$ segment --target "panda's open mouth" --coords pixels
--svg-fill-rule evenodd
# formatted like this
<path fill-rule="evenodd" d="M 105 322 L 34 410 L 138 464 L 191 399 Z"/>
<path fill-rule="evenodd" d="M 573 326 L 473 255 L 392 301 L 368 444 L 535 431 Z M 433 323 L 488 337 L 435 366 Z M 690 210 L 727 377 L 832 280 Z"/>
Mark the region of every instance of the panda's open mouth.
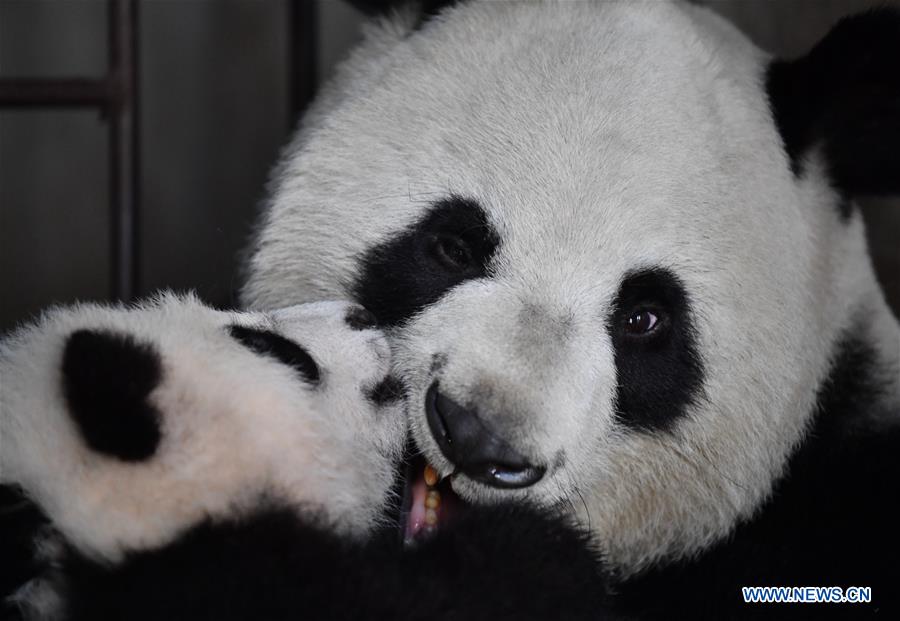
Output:
<path fill-rule="evenodd" d="M 400 478 L 403 488 L 403 492 L 398 524 L 404 545 L 412 545 L 425 539 L 447 524 L 458 510 L 462 502 L 452 490 L 450 484 L 452 476 L 440 479 L 435 469 L 429 465 L 422 456 L 414 456 L 404 461 L 405 466 Z"/>

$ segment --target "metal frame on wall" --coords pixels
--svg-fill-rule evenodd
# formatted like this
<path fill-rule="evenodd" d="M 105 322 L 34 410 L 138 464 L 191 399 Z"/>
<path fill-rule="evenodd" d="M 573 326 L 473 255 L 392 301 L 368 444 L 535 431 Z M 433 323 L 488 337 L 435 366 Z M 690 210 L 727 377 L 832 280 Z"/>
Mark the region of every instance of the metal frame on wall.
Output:
<path fill-rule="evenodd" d="M 128 300 L 134 297 L 138 289 L 139 259 L 139 182 L 138 59 L 139 39 L 137 0 L 107 0 L 108 67 L 106 74 L 99 78 L 38 79 L 32 78 L 0 78 L 0 108 L 96 108 L 108 125 L 108 152 L 110 216 L 110 292 L 115 299 Z"/>
<path fill-rule="evenodd" d="M 108 175 L 110 210 L 110 293 L 115 300 L 130 300 L 140 293 L 139 270 L 141 232 L 140 224 L 139 37 L 139 0 L 107 0 L 108 67 L 105 75 L 98 78 L 45 79 L 21 77 L 0 78 L 0 108 L 34 109 L 39 108 L 83 108 L 96 109 L 108 126 Z M 314 94 L 316 83 L 317 3 L 312 0 L 287 0 L 288 46 L 289 122 L 292 128 Z"/>

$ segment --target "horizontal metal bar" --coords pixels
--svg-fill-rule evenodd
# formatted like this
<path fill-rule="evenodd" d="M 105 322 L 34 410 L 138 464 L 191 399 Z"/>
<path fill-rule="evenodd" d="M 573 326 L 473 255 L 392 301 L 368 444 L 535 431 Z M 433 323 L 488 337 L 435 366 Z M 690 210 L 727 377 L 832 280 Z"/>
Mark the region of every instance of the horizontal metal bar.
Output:
<path fill-rule="evenodd" d="M 119 94 L 118 84 L 110 78 L 98 79 L 78 78 L 60 79 L 0 78 L 0 107 L 93 107 L 104 108 L 117 103 Z"/>

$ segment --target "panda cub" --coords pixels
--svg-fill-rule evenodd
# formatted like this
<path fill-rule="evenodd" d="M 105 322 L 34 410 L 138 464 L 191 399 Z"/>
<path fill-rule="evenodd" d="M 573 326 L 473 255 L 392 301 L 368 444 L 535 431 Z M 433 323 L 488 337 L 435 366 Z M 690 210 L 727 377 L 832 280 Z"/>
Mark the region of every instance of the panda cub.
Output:
<path fill-rule="evenodd" d="M 389 374 L 392 351 L 368 311 L 353 303 L 319 302 L 271 312 L 232 312 L 209 309 L 193 297 L 165 294 L 131 309 L 89 305 L 55 309 L 5 339 L 0 347 L 2 390 L 0 485 L 28 501 L 5 504 L 0 515 L 4 580 L 20 579 L 6 603 L 8 612 L 29 619 L 212 619 L 388 616 L 441 618 L 454 591 L 468 594 L 454 599 L 455 611 L 473 609 L 502 615 L 524 604 L 540 619 L 560 594 L 572 596 L 574 617 L 602 605 L 598 564 L 583 535 L 557 519 L 526 508 L 502 507 L 459 516 L 455 527 L 412 548 L 402 546 L 398 473 L 407 437 L 402 384 Z M 43 525 L 13 529 L 15 512 L 35 517 Z M 554 568 L 559 581 L 547 602 L 539 602 L 540 585 L 553 583 Z M 567 578 L 573 567 L 581 573 L 577 580 Z M 524 586 L 533 594 L 521 597 L 517 591 Z"/>
<path fill-rule="evenodd" d="M 211 310 L 193 298 L 164 295 L 132 311 L 89 305 L 49 312 L 35 325 L 17 332 L 2 347 L 4 384 L 2 425 L 4 444 L 0 465 L 3 481 L 18 483 L 46 513 L 65 540 L 93 558 L 118 563 L 127 551 L 155 548 L 169 543 L 191 524 L 244 514 L 264 498 L 313 513 L 337 533 L 358 534 L 372 530 L 383 512 L 394 477 L 394 463 L 401 455 L 405 426 L 395 382 L 388 374 L 391 353 L 383 334 L 372 329 L 368 314 L 358 306 L 335 302 L 316 303 L 269 313 L 236 313 Z"/>

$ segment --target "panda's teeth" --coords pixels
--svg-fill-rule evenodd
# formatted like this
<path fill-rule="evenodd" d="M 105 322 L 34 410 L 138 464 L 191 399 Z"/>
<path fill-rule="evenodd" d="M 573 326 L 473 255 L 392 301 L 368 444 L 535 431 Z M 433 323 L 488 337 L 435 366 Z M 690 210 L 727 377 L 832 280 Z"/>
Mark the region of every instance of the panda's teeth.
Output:
<path fill-rule="evenodd" d="M 429 464 L 426 464 L 424 472 L 424 477 L 426 485 L 430 488 L 435 486 L 438 482 L 439 478 L 437 471 Z"/>
<path fill-rule="evenodd" d="M 403 540 L 409 545 L 414 545 L 418 541 L 426 539 L 436 533 L 445 517 L 445 499 L 437 488 L 440 482 L 440 477 L 436 469 L 426 464 L 419 472 L 418 476 L 413 479 L 410 490 L 411 500 L 410 510 L 406 519 L 406 528 Z"/>
<path fill-rule="evenodd" d="M 424 472 L 424 479 L 427 491 L 424 500 L 425 511 L 424 518 L 426 526 L 432 528 L 437 525 L 439 516 L 438 512 L 441 502 L 440 492 L 435 488 L 439 479 L 437 472 L 430 464 L 426 464 Z"/>
<path fill-rule="evenodd" d="M 456 474 L 452 472 L 442 478 L 437 469 L 430 465 L 424 459 L 410 463 L 406 476 L 407 480 L 409 504 L 403 515 L 403 540 L 405 545 L 414 546 L 427 540 L 452 523 L 464 506 L 463 502 L 454 492 L 451 485 Z"/>
<path fill-rule="evenodd" d="M 426 464 L 424 471 L 424 481 L 426 485 L 426 494 L 423 500 L 424 508 L 424 534 L 428 536 L 434 533 L 439 520 L 439 509 L 441 502 L 441 496 L 439 491 L 435 487 L 439 481 L 439 477 L 437 472 L 430 464 Z"/>

